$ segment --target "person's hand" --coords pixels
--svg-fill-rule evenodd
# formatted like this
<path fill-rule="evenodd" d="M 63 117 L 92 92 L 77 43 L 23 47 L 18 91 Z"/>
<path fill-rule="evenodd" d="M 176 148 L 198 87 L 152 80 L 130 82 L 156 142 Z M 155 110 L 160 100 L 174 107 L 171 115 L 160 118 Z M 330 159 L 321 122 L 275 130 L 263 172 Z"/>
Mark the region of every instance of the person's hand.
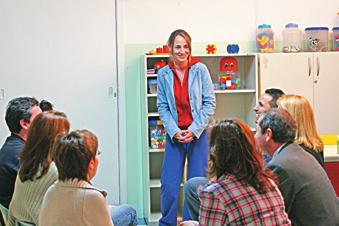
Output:
<path fill-rule="evenodd" d="M 181 133 L 181 140 L 180 142 L 184 143 L 188 143 L 192 141 L 194 138 L 194 134 L 189 130 L 182 130 Z"/>
<path fill-rule="evenodd" d="M 187 221 L 184 221 L 179 224 L 181 226 L 199 226 L 199 222 L 191 220 Z"/>

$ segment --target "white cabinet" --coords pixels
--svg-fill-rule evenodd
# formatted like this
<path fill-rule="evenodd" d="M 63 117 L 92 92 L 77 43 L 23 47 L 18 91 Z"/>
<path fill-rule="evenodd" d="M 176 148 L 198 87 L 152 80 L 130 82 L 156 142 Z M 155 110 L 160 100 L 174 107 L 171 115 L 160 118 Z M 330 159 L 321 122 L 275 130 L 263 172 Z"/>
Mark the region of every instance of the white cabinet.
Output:
<path fill-rule="evenodd" d="M 145 184 L 144 189 L 144 214 L 149 224 L 157 225 L 158 221 L 161 216 L 160 209 L 160 189 L 161 185 L 160 180 L 161 170 L 164 153 L 162 140 L 157 143 L 151 143 L 154 141 L 153 132 L 154 123 L 159 119 L 159 115 L 157 111 L 156 103 L 157 95 L 154 87 L 157 76 L 156 72 L 152 72 L 155 63 L 163 61 L 168 62 L 168 55 L 147 55 L 143 57 L 144 65 L 144 69 L 142 73 L 144 80 L 142 83 L 142 91 L 141 95 L 144 109 L 142 109 L 144 113 L 143 116 L 144 119 L 142 136 L 144 141 L 143 148 L 143 168 L 145 171 L 143 180 Z M 258 85 L 257 74 L 257 55 L 253 54 L 243 54 L 241 55 L 200 55 L 196 56 L 208 67 L 213 83 L 218 84 L 220 72 L 219 70 L 220 60 L 226 56 L 231 56 L 236 58 L 238 62 L 238 69 L 240 77 L 240 88 L 232 90 L 215 90 L 216 100 L 216 110 L 214 118 L 219 119 L 225 119 L 231 117 L 236 117 L 246 122 L 250 127 L 254 128 L 255 116 L 252 109 L 256 103 L 258 95 L 257 94 Z M 183 206 L 183 192 L 181 188 L 179 196 L 179 210 L 178 215 L 180 219 Z M 160 131 L 160 137 L 160 141 L 162 136 Z M 157 127 L 161 129 L 161 125 Z"/>
<path fill-rule="evenodd" d="M 320 134 L 326 134 L 339 133 L 339 122 L 338 118 L 339 104 L 338 98 L 339 94 L 339 52 L 321 52 L 317 53 L 289 53 L 260 54 L 259 60 L 260 70 L 260 89 L 262 94 L 266 88 L 273 87 L 279 87 L 287 93 L 302 95 L 308 99 L 312 105 L 314 109 L 316 120 L 318 130 Z"/>

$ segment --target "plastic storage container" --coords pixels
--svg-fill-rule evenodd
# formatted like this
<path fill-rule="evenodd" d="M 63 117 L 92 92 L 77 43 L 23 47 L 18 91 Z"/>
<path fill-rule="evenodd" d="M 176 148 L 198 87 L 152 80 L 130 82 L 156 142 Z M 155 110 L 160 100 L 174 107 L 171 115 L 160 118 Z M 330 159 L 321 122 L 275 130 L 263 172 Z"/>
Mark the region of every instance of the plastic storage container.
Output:
<path fill-rule="evenodd" d="M 333 30 L 333 51 L 339 51 L 339 27 L 333 27 L 332 32 Z"/>
<path fill-rule="evenodd" d="M 164 149 L 165 145 L 166 137 L 166 132 L 164 129 L 163 124 L 161 120 L 151 119 L 149 121 L 150 147 L 154 149 Z"/>
<path fill-rule="evenodd" d="M 285 25 L 285 29 L 282 31 L 283 41 L 283 52 L 291 53 L 292 52 L 301 52 L 302 50 L 302 33 L 297 24 L 293 23 L 288 23 L 290 24 Z"/>
<path fill-rule="evenodd" d="M 261 24 L 263 25 L 259 25 L 257 30 L 256 37 L 256 44 L 257 52 L 264 53 L 272 53 L 274 50 L 274 33 L 270 25 L 266 24 Z"/>
<path fill-rule="evenodd" d="M 157 79 L 148 79 L 147 84 L 148 82 L 148 93 L 151 94 L 156 94 L 157 92 Z"/>
<path fill-rule="evenodd" d="M 309 52 L 323 52 L 328 50 L 328 27 L 309 27 L 305 29 L 305 50 Z"/>

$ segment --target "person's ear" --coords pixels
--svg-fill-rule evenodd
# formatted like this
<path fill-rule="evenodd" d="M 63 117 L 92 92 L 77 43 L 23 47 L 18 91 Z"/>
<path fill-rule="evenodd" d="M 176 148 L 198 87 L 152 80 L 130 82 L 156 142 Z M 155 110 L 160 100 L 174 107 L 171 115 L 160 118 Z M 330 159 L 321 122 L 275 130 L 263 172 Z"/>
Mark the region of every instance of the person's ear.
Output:
<path fill-rule="evenodd" d="M 21 127 L 23 128 L 21 129 L 28 130 L 29 126 L 30 123 L 25 121 L 26 120 L 22 119 L 19 121 Z"/>
<path fill-rule="evenodd" d="M 269 128 L 268 128 L 265 133 L 266 136 L 265 141 L 267 142 L 271 140 L 273 135 L 272 130 Z"/>
<path fill-rule="evenodd" d="M 90 170 L 96 169 L 95 168 L 95 164 L 96 166 L 95 160 L 96 159 L 92 158 L 89 163 L 88 168 Z"/>

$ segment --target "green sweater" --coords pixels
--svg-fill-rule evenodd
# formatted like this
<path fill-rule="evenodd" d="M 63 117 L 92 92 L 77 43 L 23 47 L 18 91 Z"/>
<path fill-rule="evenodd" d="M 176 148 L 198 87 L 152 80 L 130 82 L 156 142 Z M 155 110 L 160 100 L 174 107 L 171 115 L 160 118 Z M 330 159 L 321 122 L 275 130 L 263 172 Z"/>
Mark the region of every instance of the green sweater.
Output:
<path fill-rule="evenodd" d="M 38 221 L 40 210 L 44 195 L 49 187 L 57 180 L 58 176 L 57 169 L 53 161 L 49 167 L 48 171 L 44 176 L 37 180 L 32 181 L 28 180 L 22 183 L 19 177 L 16 178 L 14 193 L 9 208 L 9 226 L 15 226 L 15 219 L 22 221 L 34 223 L 36 225 L 38 225 Z M 37 175 L 41 175 L 39 171 Z"/>

